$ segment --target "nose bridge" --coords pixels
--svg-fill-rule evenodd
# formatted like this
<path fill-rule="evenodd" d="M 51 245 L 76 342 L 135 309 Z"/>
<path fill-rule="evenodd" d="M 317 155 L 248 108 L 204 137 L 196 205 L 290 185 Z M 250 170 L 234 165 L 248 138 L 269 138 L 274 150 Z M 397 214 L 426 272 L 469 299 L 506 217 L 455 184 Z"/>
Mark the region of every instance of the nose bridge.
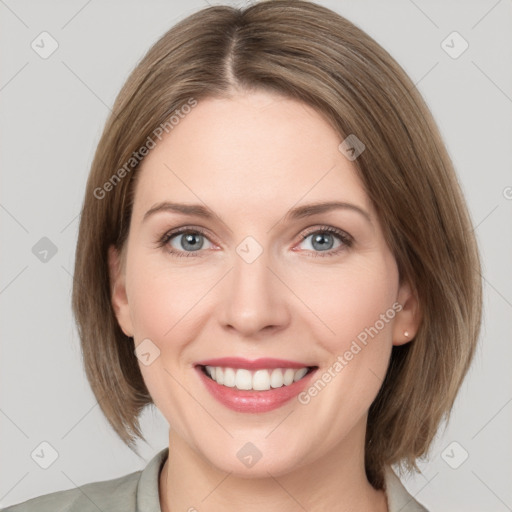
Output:
<path fill-rule="evenodd" d="M 236 248 L 233 263 L 233 268 L 229 276 L 226 294 L 223 300 L 223 308 L 222 319 L 223 323 L 236 329 L 245 335 L 253 334 L 267 327 L 280 328 L 289 321 L 289 314 L 286 304 L 286 288 L 279 280 L 271 269 L 273 265 L 270 251 L 262 246 L 252 237 L 246 237 Z"/>

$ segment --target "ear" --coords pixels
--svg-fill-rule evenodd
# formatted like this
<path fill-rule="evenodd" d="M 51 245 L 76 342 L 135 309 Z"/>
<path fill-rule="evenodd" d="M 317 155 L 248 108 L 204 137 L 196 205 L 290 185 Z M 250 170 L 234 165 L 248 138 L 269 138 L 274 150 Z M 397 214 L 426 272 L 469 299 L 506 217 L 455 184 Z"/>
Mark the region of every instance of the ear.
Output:
<path fill-rule="evenodd" d="M 393 327 L 393 345 L 402 345 L 412 340 L 416 336 L 421 320 L 421 312 L 417 292 L 409 283 L 404 281 L 400 286 L 398 294 L 397 301 L 402 307 L 395 317 L 395 321 Z"/>
<path fill-rule="evenodd" d="M 120 327 L 127 337 L 133 337 L 133 328 L 130 315 L 130 310 L 126 291 L 124 266 L 122 261 L 122 257 L 117 249 L 113 245 L 109 247 L 108 254 L 111 299 L 113 308 Z"/>

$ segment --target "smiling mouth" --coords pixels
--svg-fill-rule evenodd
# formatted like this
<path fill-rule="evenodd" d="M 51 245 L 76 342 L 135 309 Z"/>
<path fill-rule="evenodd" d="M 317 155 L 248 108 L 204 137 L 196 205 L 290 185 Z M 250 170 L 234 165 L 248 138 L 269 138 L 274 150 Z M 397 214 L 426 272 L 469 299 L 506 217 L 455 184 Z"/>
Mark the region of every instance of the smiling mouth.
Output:
<path fill-rule="evenodd" d="M 246 391 L 265 391 L 289 386 L 301 380 L 307 375 L 319 367 L 313 366 L 305 366 L 301 368 L 275 368 L 252 370 L 241 368 L 201 365 L 197 365 L 200 369 L 208 378 L 225 387 Z"/>

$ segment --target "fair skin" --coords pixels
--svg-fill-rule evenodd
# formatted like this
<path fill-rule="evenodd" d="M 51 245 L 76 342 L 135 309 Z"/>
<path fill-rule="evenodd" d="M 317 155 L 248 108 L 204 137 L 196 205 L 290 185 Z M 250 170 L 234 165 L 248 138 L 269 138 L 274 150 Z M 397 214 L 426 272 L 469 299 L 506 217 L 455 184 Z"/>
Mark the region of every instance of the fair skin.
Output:
<path fill-rule="evenodd" d="M 114 249 L 109 250 L 113 305 L 121 328 L 139 344 L 147 338 L 161 351 L 150 365 L 138 364 L 153 401 L 169 423 L 169 455 L 159 479 L 161 511 L 262 511 L 387 511 L 385 494 L 369 485 L 364 468 L 365 432 L 368 410 L 381 385 L 387 369 L 392 346 L 405 343 L 415 336 L 419 318 L 414 290 L 399 281 L 396 262 L 384 239 L 377 215 L 357 175 L 354 165 L 337 149 L 342 139 L 316 111 L 300 102 L 264 92 L 238 92 L 228 99 L 204 99 L 145 157 L 139 174 L 127 244 L 122 258 Z M 195 368 L 198 361 L 216 357 L 275 358 L 304 362 L 321 376 L 366 328 L 371 326 L 397 302 L 403 307 L 307 405 L 294 399 L 269 412 L 251 413 L 232 410 L 212 397 Z M 307 204 L 339 200 L 357 206 L 369 216 L 348 207 L 296 219 L 284 219 L 289 209 Z M 143 218 L 147 211 L 163 201 L 205 205 L 218 215 L 210 219 L 163 210 Z M 236 249 L 248 235 L 257 241 L 263 252 L 249 264 Z M 196 251 L 187 244 L 187 233 L 176 235 L 159 248 L 157 242 L 166 232 L 184 226 L 205 230 L 191 239 Z M 248 441 L 257 447 L 262 457 L 249 468 L 236 455 Z M 350 246 L 332 233 L 326 233 L 327 246 L 313 242 L 325 225 L 336 228 L 352 237 Z M 170 249 L 190 258 L 172 255 Z"/>

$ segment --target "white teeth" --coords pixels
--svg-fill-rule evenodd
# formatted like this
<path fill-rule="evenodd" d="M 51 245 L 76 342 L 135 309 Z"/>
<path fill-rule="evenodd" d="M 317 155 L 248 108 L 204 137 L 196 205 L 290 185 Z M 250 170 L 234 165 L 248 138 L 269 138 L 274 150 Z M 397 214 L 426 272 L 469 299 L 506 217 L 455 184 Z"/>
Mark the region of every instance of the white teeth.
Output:
<path fill-rule="evenodd" d="M 288 386 L 304 377 L 308 371 L 308 368 L 304 367 L 298 370 L 290 368 L 283 369 L 279 368 L 271 369 L 261 369 L 253 372 L 246 369 L 240 369 L 206 366 L 205 369 L 208 375 L 219 384 L 229 387 L 234 387 L 241 390 L 252 390 L 263 391 L 284 386 Z"/>
<path fill-rule="evenodd" d="M 284 383 L 284 385 L 289 385 L 294 382 L 294 378 L 295 372 L 296 371 L 291 368 L 288 368 L 284 373 L 284 379 L 283 377 Z"/>
<path fill-rule="evenodd" d="M 278 388 L 283 386 L 283 372 L 279 369 L 275 368 L 272 372 L 270 376 L 270 384 L 272 388 Z"/>
<path fill-rule="evenodd" d="M 307 372 L 307 368 L 302 368 L 295 373 L 294 377 L 294 381 L 297 381 L 304 377 Z"/>
<path fill-rule="evenodd" d="M 235 384 L 235 388 L 243 390 L 248 390 L 252 389 L 252 376 L 250 371 L 245 369 L 240 369 L 236 371 Z"/>
<path fill-rule="evenodd" d="M 236 377 L 235 370 L 232 368 L 225 368 L 224 371 L 224 381 L 223 385 L 229 387 L 235 387 L 236 383 Z"/>
<path fill-rule="evenodd" d="M 267 370 L 257 370 L 253 376 L 252 385 L 252 389 L 257 390 L 266 390 L 270 389 L 270 383 L 269 374 Z"/>

